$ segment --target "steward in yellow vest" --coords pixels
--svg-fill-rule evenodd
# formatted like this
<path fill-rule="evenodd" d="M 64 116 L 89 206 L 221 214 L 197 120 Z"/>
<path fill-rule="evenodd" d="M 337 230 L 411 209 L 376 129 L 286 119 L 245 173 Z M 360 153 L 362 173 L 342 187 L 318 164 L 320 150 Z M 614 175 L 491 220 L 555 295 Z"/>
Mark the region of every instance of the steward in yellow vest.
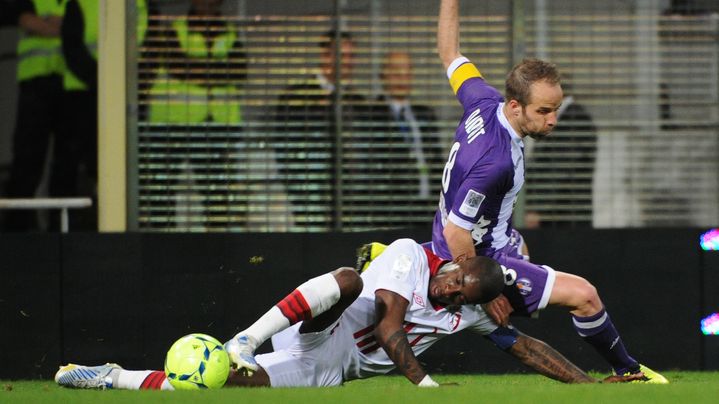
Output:
<path fill-rule="evenodd" d="M 163 41 L 166 47 L 160 51 L 163 62 L 150 90 L 149 121 L 155 123 L 180 124 L 192 124 L 206 122 L 237 124 L 242 122 L 239 87 L 243 86 L 246 75 L 246 59 L 241 40 L 236 28 L 232 22 L 220 16 L 219 9 L 215 10 L 205 7 L 192 7 L 187 16 L 174 21 L 168 29 L 170 37 Z"/>
<path fill-rule="evenodd" d="M 18 61 L 17 72 L 17 80 L 21 81 L 54 74 L 63 74 L 64 64 L 60 46 L 59 29 L 63 11 L 63 2 L 56 0 L 35 0 L 25 2 L 32 5 L 34 10 L 26 15 L 20 15 L 19 22 L 26 27 L 30 19 L 39 19 L 43 22 L 29 23 L 36 28 L 28 28 L 21 30 L 20 39 L 17 48 Z M 55 25 L 51 28 L 39 26 L 43 23 L 48 26 Z M 23 24 L 23 19 L 28 22 Z"/>

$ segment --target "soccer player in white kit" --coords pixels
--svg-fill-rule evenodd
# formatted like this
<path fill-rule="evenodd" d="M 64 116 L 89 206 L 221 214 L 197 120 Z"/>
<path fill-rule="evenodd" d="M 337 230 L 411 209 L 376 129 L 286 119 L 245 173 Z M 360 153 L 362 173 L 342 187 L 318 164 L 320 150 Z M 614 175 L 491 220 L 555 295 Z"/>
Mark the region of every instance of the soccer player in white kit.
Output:
<path fill-rule="evenodd" d="M 230 373 L 226 386 L 316 387 L 341 385 L 345 381 L 385 374 L 396 368 L 413 383 L 421 387 L 438 387 L 437 383 L 430 377 L 417 360 L 417 356 L 443 337 L 467 329 L 485 336 L 499 328 L 483 311 L 480 304 L 495 298 L 505 285 L 505 271 L 495 260 L 485 257 L 474 257 L 457 263 L 443 260 L 411 239 L 401 239 L 392 243 L 360 276 L 353 268 L 342 268 L 308 280 L 280 301 L 248 328 L 239 333 L 225 345 L 232 361 L 239 369 Z M 172 389 L 163 372 L 126 370 L 114 364 L 91 367 L 70 364 L 61 368 L 54 379 L 62 386 L 88 388 L 151 389 Z M 565 382 L 592 382 L 596 381 L 543 342 L 520 333 L 506 351 L 544 375 Z M 271 336 L 274 352 L 254 356 L 254 350 Z M 604 381 L 631 381 L 637 377 L 611 376 Z"/>

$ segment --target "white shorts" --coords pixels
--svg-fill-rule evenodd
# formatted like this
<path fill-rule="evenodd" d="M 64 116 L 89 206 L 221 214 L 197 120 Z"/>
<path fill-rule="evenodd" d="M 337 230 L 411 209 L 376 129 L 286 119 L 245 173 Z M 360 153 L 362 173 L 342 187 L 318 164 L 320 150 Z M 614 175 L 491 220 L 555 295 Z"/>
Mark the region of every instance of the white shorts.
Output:
<path fill-rule="evenodd" d="M 299 334 L 300 322 L 272 337 L 274 352 L 266 354 L 260 354 L 255 357 L 257 362 L 268 373 L 272 387 L 320 387 L 341 385 L 344 381 L 356 378 L 358 373 L 359 363 L 358 352 L 351 334 L 338 320 L 325 330 L 317 333 Z"/>

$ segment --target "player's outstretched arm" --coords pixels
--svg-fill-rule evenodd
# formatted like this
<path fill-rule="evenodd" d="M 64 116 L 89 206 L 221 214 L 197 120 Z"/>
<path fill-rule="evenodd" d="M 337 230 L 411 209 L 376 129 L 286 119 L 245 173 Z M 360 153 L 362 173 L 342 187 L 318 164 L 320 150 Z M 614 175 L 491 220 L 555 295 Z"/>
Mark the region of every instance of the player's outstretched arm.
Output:
<path fill-rule="evenodd" d="M 386 290 L 376 290 L 375 295 L 375 311 L 376 323 L 374 335 L 377 341 L 397 367 L 399 371 L 413 383 L 422 387 L 435 387 L 439 386 L 427 374 L 417 359 L 408 342 L 406 333 L 402 327 L 405 315 L 409 302 L 399 294 Z"/>
<path fill-rule="evenodd" d="M 437 44 L 439 56 L 443 63 L 446 70 L 454 60 L 461 56 L 459 49 L 459 24 L 458 9 L 459 7 L 458 0 L 441 0 L 438 22 L 437 40 Z"/>
<path fill-rule="evenodd" d="M 596 383 L 597 381 L 567 359 L 561 354 L 553 348 L 544 342 L 520 333 L 517 337 L 517 342 L 507 351 L 526 365 L 534 369 L 539 373 L 550 378 L 567 383 Z"/>

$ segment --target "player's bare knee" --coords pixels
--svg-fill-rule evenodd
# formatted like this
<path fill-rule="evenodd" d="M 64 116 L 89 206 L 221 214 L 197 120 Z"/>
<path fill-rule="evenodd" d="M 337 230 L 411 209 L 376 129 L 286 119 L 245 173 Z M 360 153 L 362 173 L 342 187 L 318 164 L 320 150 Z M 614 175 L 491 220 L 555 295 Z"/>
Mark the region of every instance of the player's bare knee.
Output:
<path fill-rule="evenodd" d="M 341 299 L 345 300 L 350 299 L 353 301 L 358 297 L 362 290 L 363 286 L 363 282 L 361 277 L 354 268 L 346 267 L 342 267 L 332 272 L 337 281 L 340 291 Z"/>
<path fill-rule="evenodd" d="M 575 301 L 575 305 L 580 311 L 587 312 L 598 312 L 603 307 L 597 291 L 596 287 L 586 280 L 582 279 L 583 282 L 579 283 L 575 288 L 575 292 L 573 300 Z"/>

